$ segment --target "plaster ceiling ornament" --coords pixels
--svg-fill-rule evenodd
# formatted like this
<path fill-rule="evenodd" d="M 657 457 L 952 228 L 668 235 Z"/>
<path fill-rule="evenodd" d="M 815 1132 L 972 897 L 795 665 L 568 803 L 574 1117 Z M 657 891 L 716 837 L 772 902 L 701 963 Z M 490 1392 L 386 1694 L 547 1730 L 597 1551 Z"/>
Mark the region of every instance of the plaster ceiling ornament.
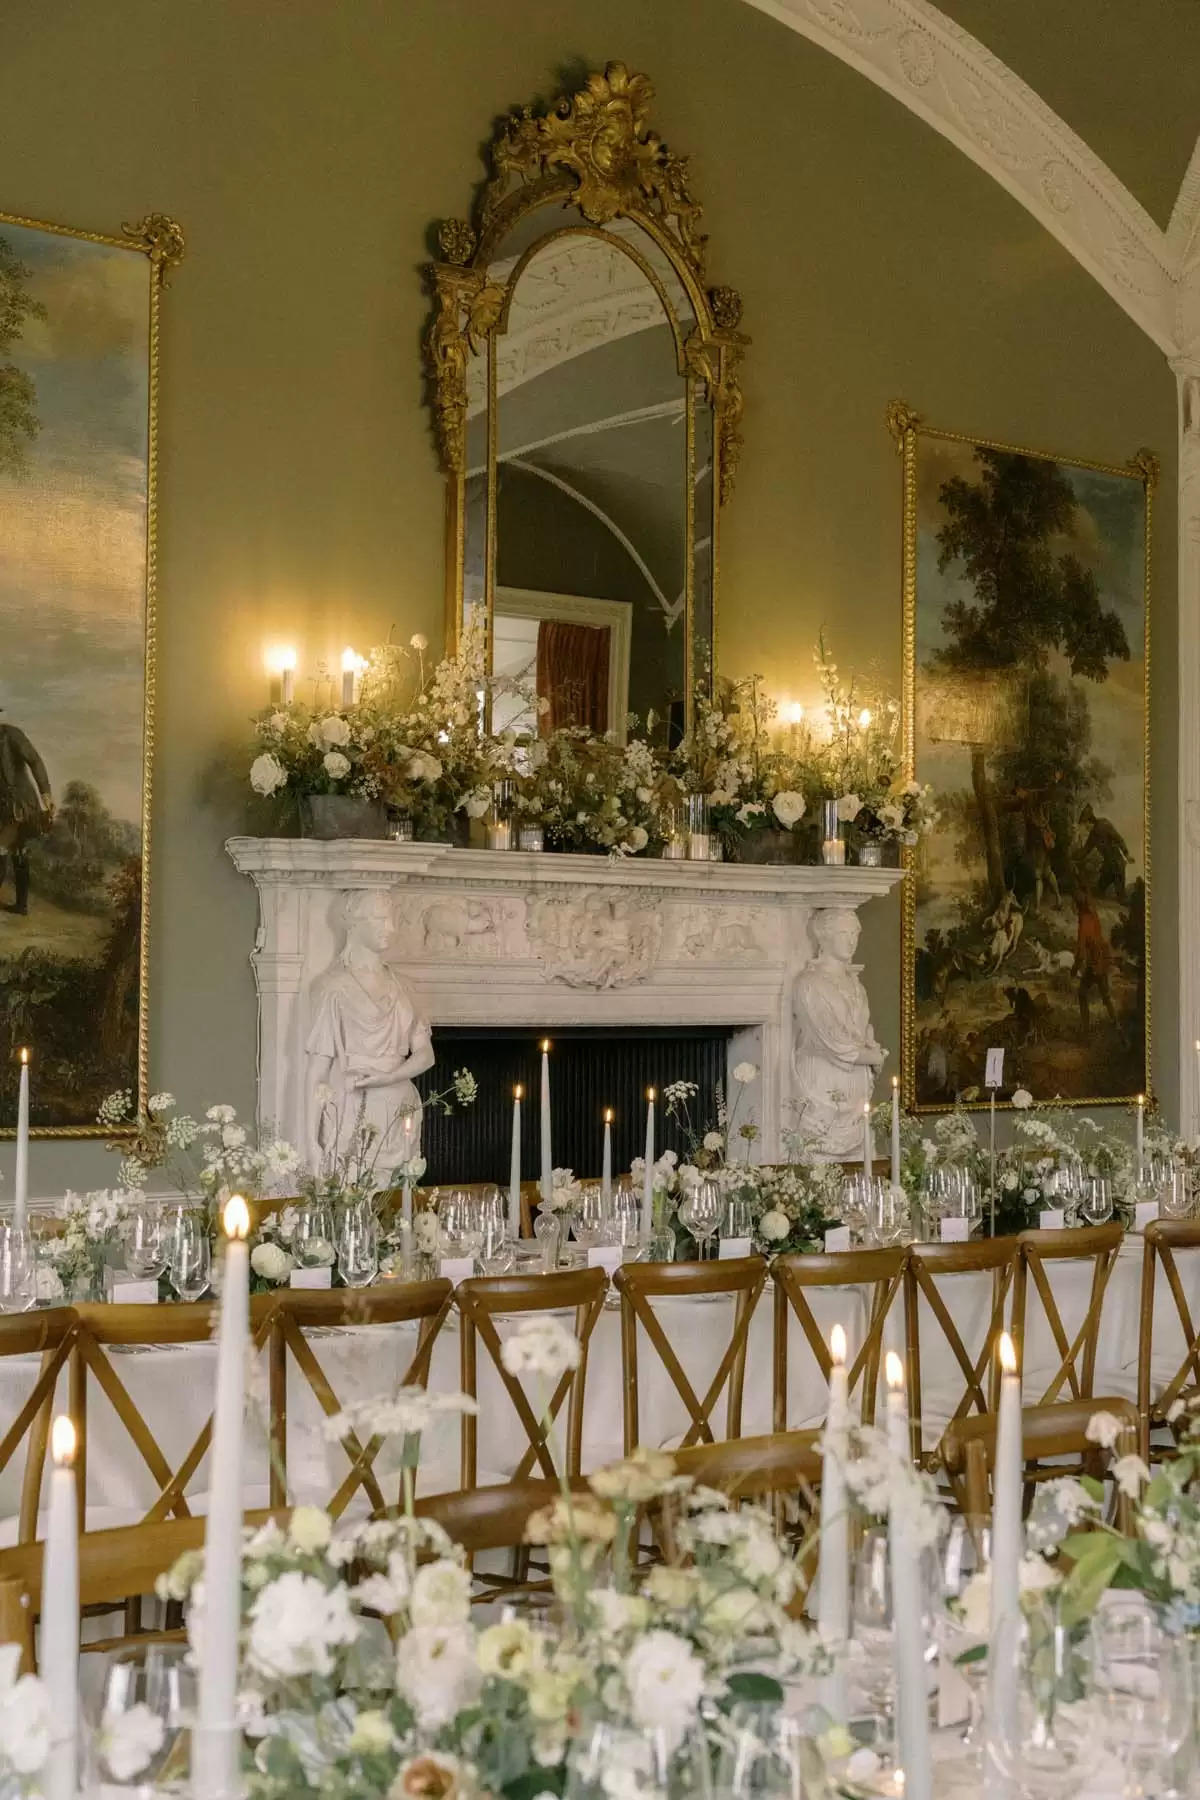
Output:
<path fill-rule="evenodd" d="M 653 896 L 635 892 L 584 892 L 539 896 L 529 901 L 527 926 L 530 947 L 551 979 L 576 987 L 603 989 L 624 986 L 644 979 L 659 959 L 663 938 L 662 913 Z"/>

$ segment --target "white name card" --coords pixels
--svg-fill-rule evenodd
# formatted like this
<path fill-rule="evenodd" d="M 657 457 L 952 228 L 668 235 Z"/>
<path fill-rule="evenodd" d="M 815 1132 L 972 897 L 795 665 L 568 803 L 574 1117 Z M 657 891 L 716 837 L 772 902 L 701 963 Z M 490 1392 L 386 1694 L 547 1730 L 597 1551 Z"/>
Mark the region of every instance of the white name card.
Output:
<path fill-rule="evenodd" d="M 737 1259 L 749 1256 L 752 1252 L 752 1239 L 748 1237 L 724 1237 L 719 1240 L 718 1256 L 719 1260 L 732 1259 Z"/>
<path fill-rule="evenodd" d="M 1156 1220 L 1159 1216 L 1159 1204 L 1157 1200 L 1150 1200 L 1135 1203 L 1134 1230 L 1143 1231 L 1146 1225 Z"/>
<path fill-rule="evenodd" d="M 441 1258 L 439 1265 L 439 1273 L 441 1277 L 448 1280 L 456 1287 L 461 1281 L 471 1278 L 474 1272 L 474 1258 L 470 1256 Z"/>
<path fill-rule="evenodd" d="M 1039 1214 L 1039 1229 L 1063 1229 L 1065 1225 L 1065 1209 L 1058 1208 L 1041 1210 Z"/>
<path fill-rule="evenodd" d="M 960 1668 L 944 1655 L 938 1658 L 938 1688 L 937 1721 L 939 1729 L 945 1729 L 966 1719 L 970 1710 L 970 1688 Z"/>
<path fill-rule="evenodd" d="M 597 1246 L 589 1247 L 587 1253 L 587 1267 L 602 1267 L 611 1279 L 622 1263 L 623 1251 L 621 1246 Z"/>
<path fill-rule="evenodd" d="M 290 1286 L 294 1289 L 307 1289 L 314 1290 L 330 1288 L 332 1275 L 331 1267 L 296 1267 L 290 1273 Z"/>
<path fill-rule="evenodd" d="M 1000 1046 L 986 1050 L 985 1075 L 985 1086 L 989 1088 L 1000 1088 L 1003 1084 L 1003 1071 L 1005 1051 Z"/>
<path fill-rule="evenodd" d="M 839 1226 L 826 1229 L 824 1237 L 824 1247 L 826 1252 L 841 1252 L 851 1250 L 851 1234 L 849 1226 Z"/>
<path fill-rule="evenodd" d="M 965 1217 L 943 1217 L 940 1222 L 942 1242 L 963 1242 L 968 1241 L 970 1234 L 970 1221 Z"/>
<path fill-rule="evenodd" d="M 135 1278 L 127 1275 L 115 1274 L 112 1280 L 109 1295 L 111 1303 L 121 1305 L 136 1305 L 157 1304 L 159 1300 L 158 1278 Z"/>

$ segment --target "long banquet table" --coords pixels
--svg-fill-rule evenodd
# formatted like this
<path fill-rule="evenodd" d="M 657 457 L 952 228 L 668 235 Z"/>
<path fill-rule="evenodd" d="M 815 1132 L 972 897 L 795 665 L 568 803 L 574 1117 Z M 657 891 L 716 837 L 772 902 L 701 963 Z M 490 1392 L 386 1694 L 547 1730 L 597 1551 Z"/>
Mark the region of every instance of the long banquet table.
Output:
<path fill-rule="evenodd" d="M 119 1376 L 172 1468 L 182 1460 L 211 1411 L 215 1347 L 206 1342 L 109 1352 Z M 87 1506 L 89 1528 L 132 1522 L 144 1513 L 160 1490 L 94 1378 L 88 1388 Z M 367 1324 L 314 1334 L 314 1351 L 340 1403 L 388 1393 L 402 1380 L 416 1344 L 416 1325 Z M 1095 1393 L 1135 1397 L 1142 1243 L 1131 1235 L 1122 1246 L 1108 1284 L 1099 1336 Z M 623 1383 L 619 1311 L 606 1306 L 595 1328 L 589 1352 L 583 1438 L 585 1472 L 622 1453 Z M 348 1467 L 343 1449 L 325 1439 L 319 1402 L 293 1363 L 288 1364 L 288 1483 L 292 1501 L 324 1502 L 331 1496 Z M 716 1371 L 732 1328 L 732 1301 L 718 1297 L 659 1301 L 655 1307 L 696 1391 L 703 1394 Z M 501 1381 L 481 1348 L 479 1359 L 478 1482 L 503 1481 L 514 1472 L 529 1441 Z M 749 1327 L 742 1425 L 745 1435 L 773 1429 L 773 1296 L 769 1282 Z M 926 1445 L 934 1444 L 963 1391 L 961 1373 L 922 1300 L 923 1427 Z M 689 1412 L 647 1340 L 638 1347 L 642 1441 L 670 1447 L 689 1426 Z M 825 1388 L 796 1320 L 790 1319 L 787 1424 L 791 1429 L 818 1426 L 824 1414 Z M 246 1504 L 265 1504 L 267 1491 L 266 1373 L 262 1361 L 248 1379 Z M 969 1353 L 983 1342 L 991 1307 L 991 1277 L 972 1275 L 954 1277 L 941 1289 Z M 430 1492 L 461 1486 L 458 1419 L 446 1416 L 423 1447 L 420 1489 Z M 836 1321 L 846 1327 L 852 1355 L 866 1328 L 869 1289 L 855 1286 L 811 1292 L 814 1315 L 826 1336 Z M 1026 1320 L 1025 1397 L 1036 1400 L 1060 1364 L 1051 1333 L 1032 1293 Z M 1053 1267 L 1052 1286 L 1068 1332 L 1073 1334 L 1088 1308 L 1091 1263 L 1063 1263 Z M 1157 1301 L 1154 1381 L 1165 1384 L 1182 1360 L 1184 1341 L 1173 1306 L 1161 1293 Z M 0 1356 L 0 1422 L 14 1418 L 37 1377 L 37 1358 Z M 460 1388 L 460 1332 L 452 1311 L 435 1345 L 429 1386 L 443 1392 Z M 23 1469 L 19 1453 L 0 1474 L 0 1543 L 14 1541 Z M 1200 1251 L 1179 1258 L 1189 1304 L 1200 1314 Z M 192 1510 L 204 1510 L 207 1461 L 186 1489 Z M 888 1342 L 903 1352 L 902 1309 L 896 1305 L 890 1318 Z M 724 1399 L 712 1414 L 718 1436 L 724 1429 Z M 517 1321 L 500 1320 L 502 1338 Z M 386 1449 L 376 1468 L 390 1468 Z M 67 1404 L 65 1374 L 59 1402 Z"/>

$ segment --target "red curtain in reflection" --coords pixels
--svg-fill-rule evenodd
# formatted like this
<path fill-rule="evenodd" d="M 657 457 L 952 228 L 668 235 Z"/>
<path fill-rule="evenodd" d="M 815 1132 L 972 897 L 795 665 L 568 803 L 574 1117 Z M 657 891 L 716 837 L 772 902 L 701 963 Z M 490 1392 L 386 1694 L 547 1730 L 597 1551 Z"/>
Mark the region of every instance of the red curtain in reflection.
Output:
<path fill-rule="evenodd" d="M 608 729 L 609 627 L 594 627 L 558 621 L 542 621 L 539 626 L 537 644 L 537 693 L 550 701 L 549 711 L 538 722 L 542 736 L 564 726 L 582 726 L 600 734 Z"/>

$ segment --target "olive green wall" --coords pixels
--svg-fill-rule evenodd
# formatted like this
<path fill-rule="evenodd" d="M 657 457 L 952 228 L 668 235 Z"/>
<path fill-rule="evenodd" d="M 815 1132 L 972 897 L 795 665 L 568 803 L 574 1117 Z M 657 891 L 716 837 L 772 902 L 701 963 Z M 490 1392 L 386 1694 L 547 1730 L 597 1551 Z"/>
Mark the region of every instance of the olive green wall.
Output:
<path fill-rule="evenodd" d="M 253 894 L 224 857 L 222 840 L 240 827 L 241 788 L 211 773 L 219 756 L 240 756 L 248 717 L 265 699 L 260 650 L 268 637 L 296 639 L 306 662 L 398 627 L 441 637 L 442 497 L 423 406 L 419 343 L 426 307 L 419 274 L 431 220 L 465 211 L 494 115 L 553 89 L 565 63 L 622 58 L 654 78 L 663 135 L 690 153 L 711 239 L 711 276 L 741 288 L 753 347 L 746 361 L 745 459 L 723 532 L 722 669 L 762 671 L 779 691 L 811 692 L 811 641 L 824 621 L 842 663 L 899 673 L 899 467 L 882 423 L 886 401 L 901 395 L 937 423 L 1114 461 L 1149 443 L 1164 459 L 1155 572 L 1156 1010 L 1160 1051 L 1174 1040 L 1174 389 L 1164 360 L 1091 280 L 981 171 L 869 83 L 738 0 L 104 0 L 7 0 L 0 74 L 0 208 L 103 231 L 160 208 L 182 221 L 190 249 L 166 300 L 162 393 L 160 714 L 154 821 L 153 1076 L 191 1106 L 223 1097 L 249 1108 L 254 1085 Z M 869 909 L 865 944 L 880 1039 L 898 1042 L 898 897 Z M 109 1167 L 96 1148 L 39 1147 L 31 1187 L 43 1194 Z"/>

